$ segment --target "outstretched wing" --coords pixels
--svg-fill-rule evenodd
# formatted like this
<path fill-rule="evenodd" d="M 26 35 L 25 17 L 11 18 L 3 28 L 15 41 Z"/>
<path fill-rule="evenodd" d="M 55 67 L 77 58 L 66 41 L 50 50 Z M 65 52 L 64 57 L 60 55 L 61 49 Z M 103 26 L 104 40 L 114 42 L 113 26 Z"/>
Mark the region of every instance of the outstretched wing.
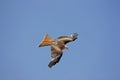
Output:
<path fill-rule="evenodd" d="M 66 44 L 69 42 L 76 40 L 78 35 L 79 34 L 75 33 L 69 36 L 61 36 L 56 39 L 56 40 L 63 41 L 65 45 Z"/>
<path fill-rule="evenodd" d="M 60 61 L 60 60 L 62 56 L 62 51 L 58 46 L 54 45 L 52 45 L 51 48 L 51 56 L 52 58 L 49 64 L 48 65 L 50 68 Z"/>

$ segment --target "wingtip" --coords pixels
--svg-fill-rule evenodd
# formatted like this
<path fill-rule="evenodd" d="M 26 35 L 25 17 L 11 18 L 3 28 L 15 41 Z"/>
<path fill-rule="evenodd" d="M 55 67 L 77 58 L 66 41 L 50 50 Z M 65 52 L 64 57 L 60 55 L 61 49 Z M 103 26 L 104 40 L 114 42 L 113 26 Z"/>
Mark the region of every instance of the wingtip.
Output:
<path fill-rule="evenodd" d="M 78 33 L 74 33 L 70 36 L 73 38 L 73 41 L 77 39 Z"/>
<path fill-rule="evenodd" d="M 78 33 L 73 33 L 73 35 L 78 36 Z"/>
<path fill-rule="evenodd" d="M 49 68 L 52 68 L 55 64 L 51 61 L 48 65 Z"/>
<path fill-rule="evenodd" d="M 52 66 L 50 65 L 47 66 L 50 68 L 52 68 Z"/>

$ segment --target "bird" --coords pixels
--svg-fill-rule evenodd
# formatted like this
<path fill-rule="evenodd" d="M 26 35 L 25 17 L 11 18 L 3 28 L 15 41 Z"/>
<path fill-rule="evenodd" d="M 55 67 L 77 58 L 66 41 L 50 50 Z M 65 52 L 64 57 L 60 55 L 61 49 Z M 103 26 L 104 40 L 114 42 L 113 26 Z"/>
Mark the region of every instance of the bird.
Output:
<path fill-rule="evenodd" d="M 67 45 L 66 44 L 70 42 L 72 42 L 76 40 L 78 35 L 77 33 L 72 33 L 74 34 L 63 36 L 61 36 L 55 39 L 53 39 L 47 34 L 46 34 L 41 42 L 40 41 L 39 47 L 50 46 L 51 48 L 51 60 L 48 65 L 49 69 L 50 68 L 55 65 L 56 65 L 56 62 L 57 64 L 60 60 L 63 54 L 63 50 L 68 49 Z"/>

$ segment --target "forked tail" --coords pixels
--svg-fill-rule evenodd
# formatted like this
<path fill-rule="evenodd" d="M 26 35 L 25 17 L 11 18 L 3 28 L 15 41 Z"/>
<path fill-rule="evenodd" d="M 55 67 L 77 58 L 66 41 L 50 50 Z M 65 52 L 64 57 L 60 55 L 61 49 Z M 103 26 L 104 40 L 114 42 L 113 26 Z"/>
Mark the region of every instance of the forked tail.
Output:
<path fill-rule="evenodd" d="M 52 45 L 54 41 L 51 37 L 47 36 L 49 35 L 47 33 L 41 42 L 39 46 L 39 47 L 48 46 Z"/>

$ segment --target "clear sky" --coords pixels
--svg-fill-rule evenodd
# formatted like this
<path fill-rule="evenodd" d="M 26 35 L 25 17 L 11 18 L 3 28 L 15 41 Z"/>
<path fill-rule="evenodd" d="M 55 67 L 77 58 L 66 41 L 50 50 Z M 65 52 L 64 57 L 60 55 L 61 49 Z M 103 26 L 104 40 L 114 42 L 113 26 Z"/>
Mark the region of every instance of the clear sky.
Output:
<path fill-rule="evenodd" d="M 0 80 L 120 80 L 120 0 L 0 0 Z M 65 50 L 60 62 L 53 67 L 51 69 L 47 66 L 50 60 L 50 47 L 45 47 L 39 48 L 38 46 L 40 42 L 45 34 L 49 34 L 54 39 L 62 35 L 69 35 L 75 32 L 79 33 L 78 39 L 74 42 L 68 44 L 69 50 Z"/>

